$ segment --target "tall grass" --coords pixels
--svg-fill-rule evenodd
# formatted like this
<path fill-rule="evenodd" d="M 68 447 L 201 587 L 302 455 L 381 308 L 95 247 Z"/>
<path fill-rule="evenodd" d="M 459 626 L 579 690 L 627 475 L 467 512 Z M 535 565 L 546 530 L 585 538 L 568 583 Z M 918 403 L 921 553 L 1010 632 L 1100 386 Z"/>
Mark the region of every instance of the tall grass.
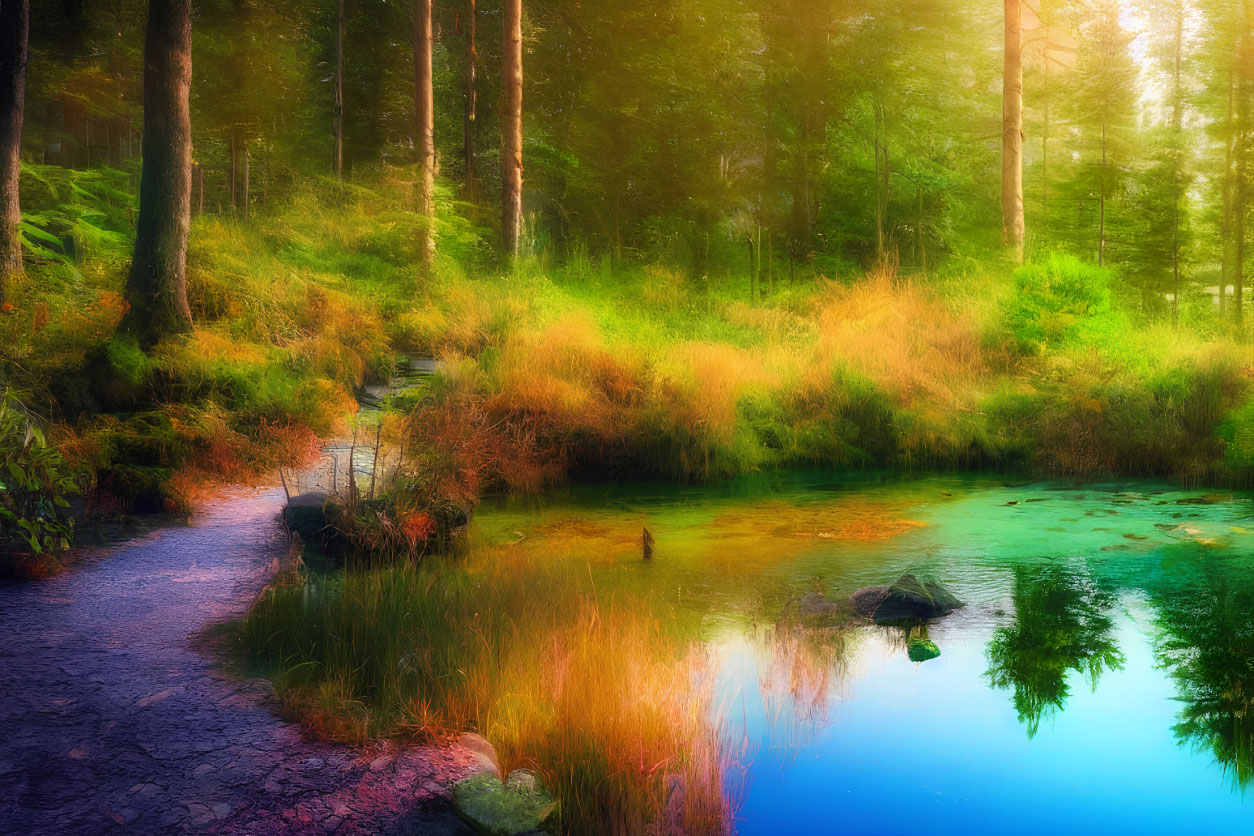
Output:
<path fill-rule="evenodd" d="M 561 801 L 561 830 L 572 833 L 722 833 L 733 815 L 721 781 L 731 754 L 712 706 L 713 679 L 708 658 L 664 620 L 654 616 L 650 602 L 626 596 L 599 597 L 591 582 L 572 585 L 572 573 L 507 547 L 481 552 L 462 568 L 404 565 L 269 591 L 248 616 L 241 635 L 247 648 L 281 668 L 280 682 L 292 706 L 322 731 L 353 739 L 384 732 L 435 740 L 469 728 L 480 731 L 498 748 L 504 770 L 524 766 L 538 770 Z"/>
<path fill-rule="evenodd" d="M 467 320 L 427 340 L 456 367 L 452 403 L 472 392 L 495 421 L 526 427 L 538 457 L 554 463 L 561 476 L 711 479 L 759 469 L 806 463 L 842 467 L 1033 469 L 1084 476 L 1124 473 L 1214 481 L 1246 480 L 1250 470 L 1225 439 L 1240 437 L 1254 354 L 1232 340 L 1137 321 L 1112 300 L 1110 274 L 1066 256 L 1049 256 L 1016 272 L 1012 281 L 981 276 L 922 284 L 900 277 L 886 264 L 847 284 L 818 280 L 751 306 L 713 282 L 699 289 L 659 267 L 581 276 L 570 266 L 543 275 L 524 271 L 497 286 L 458 279 L 431 298 L 450 324 L 463 300 L 474 297 Z"/>

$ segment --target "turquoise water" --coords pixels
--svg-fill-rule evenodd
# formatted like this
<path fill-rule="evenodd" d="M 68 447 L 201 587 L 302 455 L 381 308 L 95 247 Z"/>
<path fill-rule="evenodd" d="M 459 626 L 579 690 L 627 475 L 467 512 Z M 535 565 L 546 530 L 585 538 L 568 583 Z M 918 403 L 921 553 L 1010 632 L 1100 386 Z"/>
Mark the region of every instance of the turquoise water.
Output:
<path fill-rule="evenodd" d="M 689 625 L 718 662 L 720 711 L 742 766 L 728 772 L 728 791 L 739 803 L 739 833 L 1202 832 L 1254 833 L 1254 809 L 1246 798 L 1254 720 L 1254 510 L 1249 494 L 1209 494 L 1156 483 L 1009 485 L 983 478 L 853 479 L 798 473 L 705 489 L 603 488 L 486 510 L 477 524 L 488 539 L 519 541 L 542 552 L 581 558 L 605 595 L 623 587 L 652 594 L 662 612 Z M 942 656 L 918 665 L 907 658 L 904 631 L 841 619 L 788 619 L 801 595 L 818 592 L 838 602 L 863 585 L 889 584 L 905 571 L 944 583 L 967 605 L 926 628 Z M 641 561 L 639 537 L 647 526 L 658 544 L 653 561 Z"/>

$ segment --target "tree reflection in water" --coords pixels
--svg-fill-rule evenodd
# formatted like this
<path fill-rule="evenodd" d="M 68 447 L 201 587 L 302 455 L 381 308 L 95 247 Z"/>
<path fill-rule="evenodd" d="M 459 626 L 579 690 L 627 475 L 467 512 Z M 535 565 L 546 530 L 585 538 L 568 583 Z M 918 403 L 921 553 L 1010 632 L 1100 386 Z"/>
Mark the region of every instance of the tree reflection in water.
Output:
<path fill-rule="evenodd" d="M 1178 586 L 1156 596 L 1161 633 L 1156 648 L 1158 660 L 1176 682 L 1182 707 L 1173 730 L 1179 743 L 1193 746 L 1196 751 L 1210 751 L 1238 790 L 1245 791 L 1254 775 L 1250 752 L 1254 747 L 1254 579 L 1248 576 L 1248 566 L 1230 567 L 1214 566 L 1210 574 L 1185 588 Z"/>
<path fill-rule="evenodd" d="M 986 674 L 994 688 L 1014 690 L 1013 700 L 1019 719 L 1026 727 L 1029 738 L 1034 737 L 1044 718 L 1063 708 L 1069 695 L 1068 673 L 1073 671 L 1086 677 L 1094 690 L 1103 671 L 1121 669 L 1124 659 L 1111 636 L 1113 622 L 1107 614 L 1114 603 L 1114 596 L 1095 587 L 1083 569 L 1062 565 L 1020 566 L 1013 568 L 1016 625 L 997 629 L 986 650 L 989 667 Z"/>

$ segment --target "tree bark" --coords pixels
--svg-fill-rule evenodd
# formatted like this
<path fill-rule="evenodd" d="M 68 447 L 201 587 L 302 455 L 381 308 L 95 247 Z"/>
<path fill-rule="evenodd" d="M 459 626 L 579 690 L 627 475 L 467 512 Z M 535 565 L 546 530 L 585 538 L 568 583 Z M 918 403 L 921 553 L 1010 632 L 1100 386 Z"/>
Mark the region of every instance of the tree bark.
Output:
<path fill-rule="evenodd" d="M 434 138 L 434 110 L 432 60 L 433 46 L 432 0 L 415 0 L 414 60 L 415 64 L 415 105 L 419 146 L 419 211 L 426 219 L 422 228 L 420 246 L 420 258 L 423 271 L 429 270 L 433 262 L 435 250 L 434 231 L 434 184 L 436 160 Z"/>
<path fill-rule="evenodd" d="M 1003 101 L 1002 198 L 1003 242 L 1005 246 L 1014 250 L 1018 261 L 1022 262 L 1025 228 L 1023 202 L 1022 169 L 1022 134 L 1023 126 L 1022 103 L 1021 21 L 1020 0 L 1005 0 L 1005 23 Z"/>
<path fill-rule="evenodd" d="M 523 145 L 522 122 L 523 77 L 522 30 L 522 0 L 504 0 L 504 51 L 505 107 L 503 118 L 502 174 L 503 178 L 502 202 L 503 206 L 503 243 L 506 254 L 512 258 L 518 255 L 522 223 Z"/>
<path fill-rule="evenodd" d="M 337 180 L 342 180 L 343 164 L 344 122 L 344 90 L 343 86 L 344 60 L 345 7 L 344 0 L 338 0 L 337 13 L 336 46 L 336 66 L 334 112 L 335 131 L 334 168 Z"/>
<path fill-rule="evenodd" d="M 192 150 L 189 105 L 191 77 L 191 0 L 150 0 L 144 51 L 144 117 L 140 206 L 133 259 L 127 283 L 127 297 L 130 307 L 122 327 L 135 334 L 145 349 L 167 334 L 183 332 L 191 329 L 191 317 L 186 294 L 186 253 L 190 220 Z"/>
<path fill-rule="evenodd" d="M 24 274 L 19 230 L 21 218 L 19 191 L 21 137 L 23 124 L 25 81 L 28 58 L 29 16 L 29 0 L 5 0 L 0 5 L 0 304 L 8 302 L 13 282 Z"/>

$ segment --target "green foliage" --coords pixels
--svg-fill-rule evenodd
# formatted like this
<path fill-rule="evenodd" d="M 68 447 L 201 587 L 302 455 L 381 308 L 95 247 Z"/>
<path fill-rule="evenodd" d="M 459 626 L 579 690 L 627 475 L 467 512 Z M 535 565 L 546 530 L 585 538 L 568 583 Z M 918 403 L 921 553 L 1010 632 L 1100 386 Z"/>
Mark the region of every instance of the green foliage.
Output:
<path fill-rule="evenodd" d="M 1015 292 L 1007 298 L 1004 313 L 1006 324 L 1016 347 L 1024 353 L 1038 353 L 1049 345 L 1064 342 L 1092 319 L 1111 310 L 1110 273 L 1067 254 L 1052 253 L 1042 262 L 1027 263 L 1014 272 Z"/>
<path fill-rule="evenodd" d="M 71 266 L 80 264 L 88 257 L 114 259 L 127 250 L 137 203 L 129 188 L 128 173 L 107 168 L 80 170 L 22 163 L 21 170 L 22 221 L 20 227 L 22 244 L 28 258 Z"/>
<path fill-rule="evenodd" d="M 31 418 L 13 393 L 6 390 L 0 400 L 0 505 L 0 536 L 7 540 L 20 539 L 34 554 L 41 555 L 58 552 L 69 547 L 73 534 L 73 520 L 64 513 L 68 506 L 67 496 L 80 492 L 74 473 L 54 446 L 48 443 L 44 433 Z"/>

